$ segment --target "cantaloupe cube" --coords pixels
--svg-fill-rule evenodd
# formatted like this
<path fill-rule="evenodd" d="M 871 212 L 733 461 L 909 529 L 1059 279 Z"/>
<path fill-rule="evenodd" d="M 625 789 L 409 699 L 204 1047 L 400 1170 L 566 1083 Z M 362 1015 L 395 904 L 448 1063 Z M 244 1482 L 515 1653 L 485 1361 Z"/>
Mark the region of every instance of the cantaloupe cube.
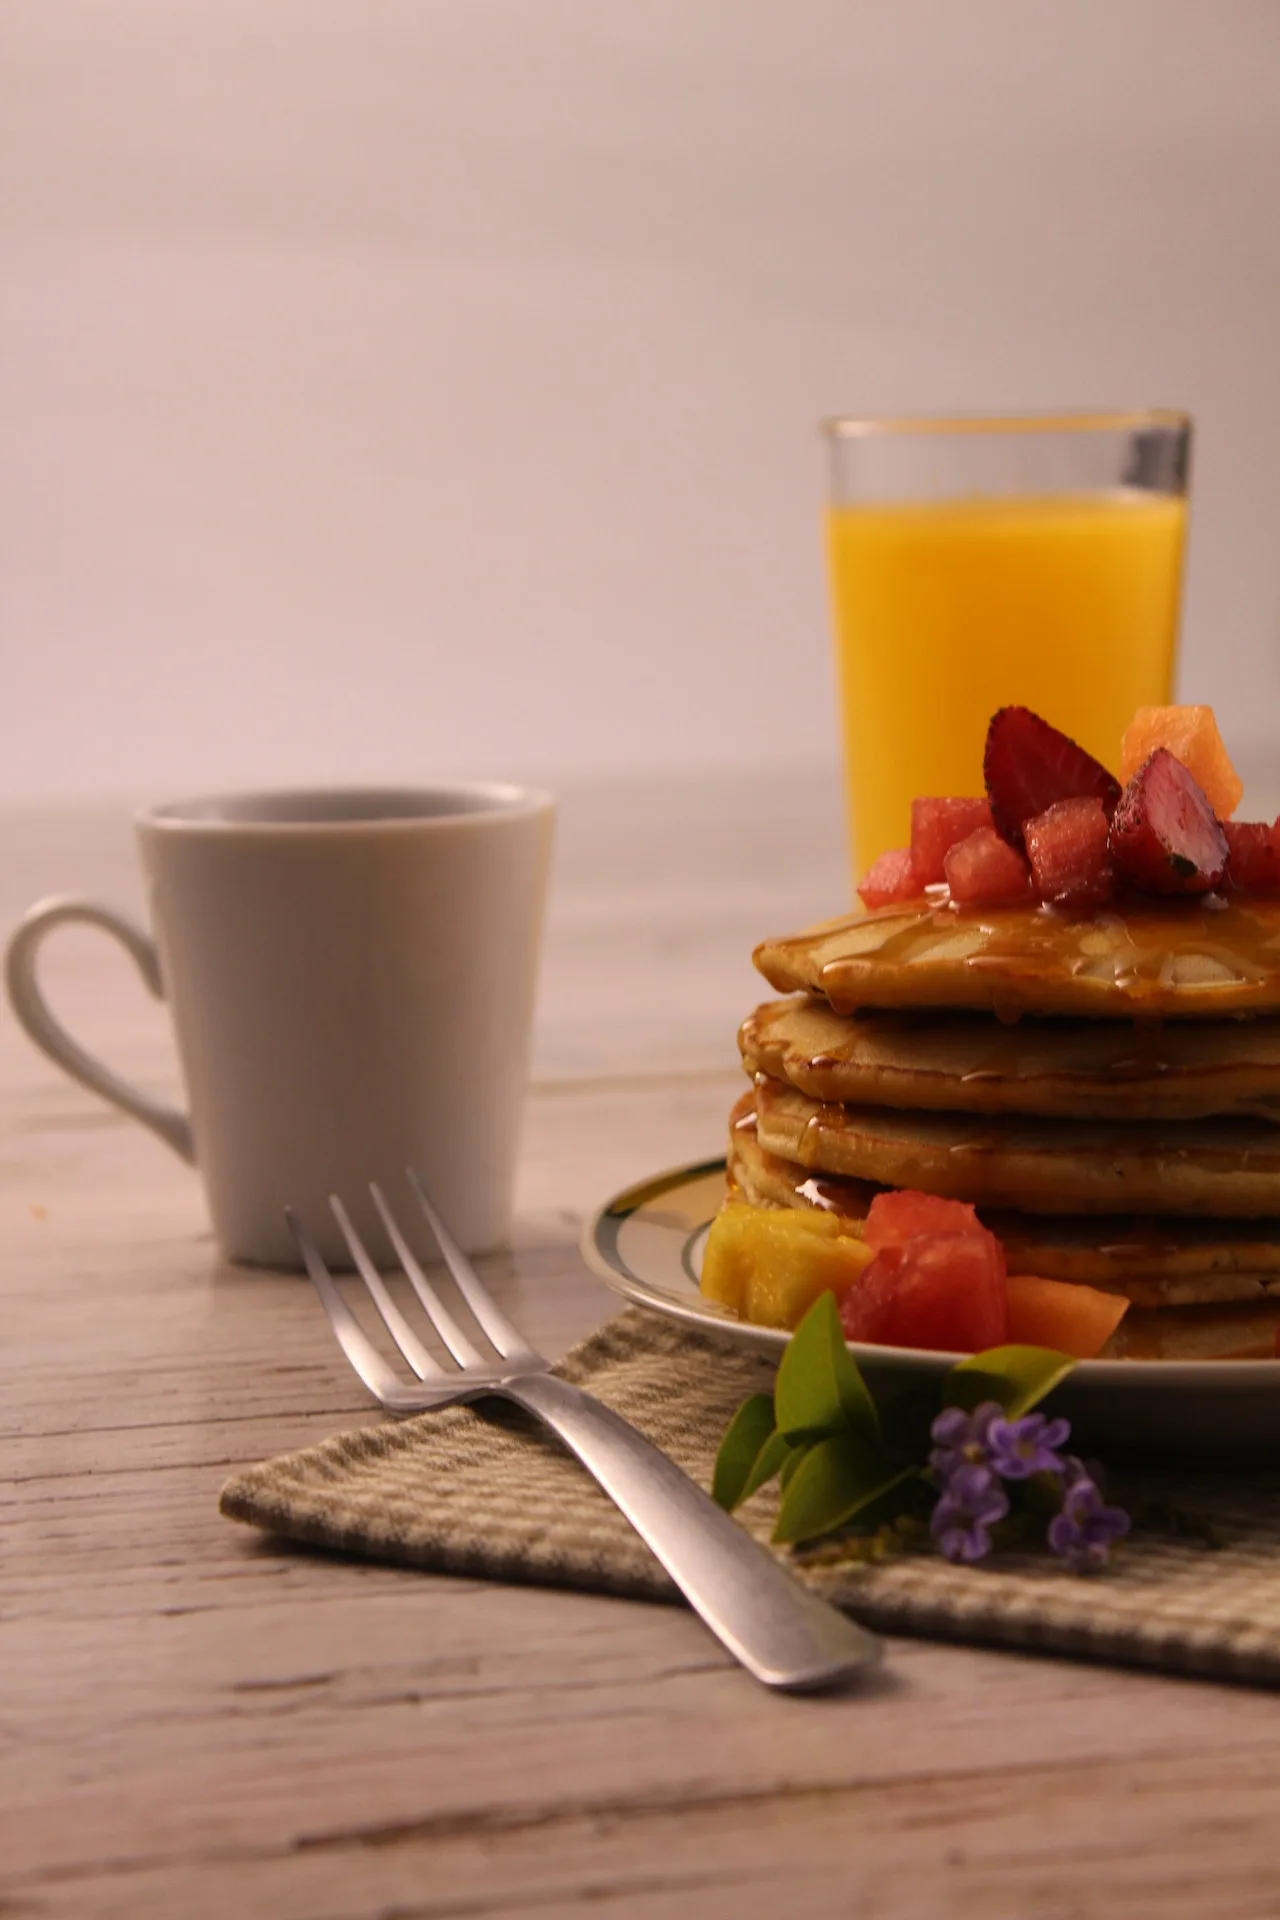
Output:
<path fill-rule="evenodd" d="M 740 1202 L 729 1202 L 712 1222 L 704 1252 L 700 1283 L 702 1294 L 754 1324 L 794 1329 L 817 1297 L 828 1291 L 840 1296 L 852 1285 L 872 1257 L 871 1250 L 835 1216 L 819 1211 L 759 1208 Z"/>
<path fill-rule="evenodd" d="M 1048 1348 L 1083 1360 L 1096 1357 L 1120 1323 L 1131 1304 L 1127 1298 L 1085 1285 L 1032 1276 L 1012 1275 L 1006 1279 L 1009 1342 Z"/>
<path fill-rule="evenodd" d="M 1220 821 L 1229 818 L 1242 799 L 1243 789 L 1220 736 L 1213 710 L 1210 706 L 1140 707 L 1122 739 L 1120 780 L 1126 784 L 1156 749 L 1163 747 L 1181 761 L 1204 792 Z"/>

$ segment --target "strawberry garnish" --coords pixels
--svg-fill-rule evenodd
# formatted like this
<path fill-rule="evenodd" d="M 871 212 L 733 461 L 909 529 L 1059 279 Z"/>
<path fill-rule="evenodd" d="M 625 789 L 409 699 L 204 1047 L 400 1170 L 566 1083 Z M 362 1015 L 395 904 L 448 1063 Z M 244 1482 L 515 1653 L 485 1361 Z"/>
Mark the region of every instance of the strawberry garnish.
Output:
<path fill-rule="evenodd" d="M 1108 820 L 1102 801 L 1093 797 L 1060 801 L 1026 823 L 1023 835 L 1040 899 L 1066 905 L 1100 905 L 1110 899 L 1115 890 L 1115 872 L 1108 853 Z"/>
<path fill-rule="evenodd" d="M 1110 819 L 1122 792 L 1118 781 L 1077 743 L 1026 707 L 1011 706 L 998 710 L 989 724 L 984 755 L 984 779 L 996 829 L 1011 846 L 1022 847 L 1024 824 L 1058 802 L 1078 798 L 1097 798 Z"/>
<path fill-rule="evenodd" d="M 1221 824 L 1228 845 L 1229 855 L 1226 879 L 1229 886 L 1254 893 L 1280 893 L 1280 821 L 1271 827 L 1264 823 L 1226 821 Z"/>
<path fill-rule="evenodd" d="M 1186 767 L 1164 747 L 1153 752 L 1125 788 L 1110 825 L 1109 852 L 1118 873 L 1136 889 L 1161 894 L 1204 894 L 1219 885 L 1228 869 L 1228 840 L 1204 793 Z"/>

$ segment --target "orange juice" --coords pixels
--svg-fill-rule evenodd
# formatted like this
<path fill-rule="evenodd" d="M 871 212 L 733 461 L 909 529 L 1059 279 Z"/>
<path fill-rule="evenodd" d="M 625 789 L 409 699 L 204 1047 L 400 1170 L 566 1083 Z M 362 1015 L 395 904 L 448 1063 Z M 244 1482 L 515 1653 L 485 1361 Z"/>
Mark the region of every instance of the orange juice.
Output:
<path fill-rule="evenodd" d="M 910 802 L 916 795 L 981 793 L 983 737 L 992 712 L 1006 703 L 1030 705 L 1114 770 L 1122 733 L 1138 705 L 1167 703 L 1171 693 L 1186 517 L 1184 498 L 1117 489 L 1097 494 L 955 498 L 930 502 L 837 506 L 828 514 L 828 538 L 855 873 L 860 875 L 883 849 L 909 841 Z"/>

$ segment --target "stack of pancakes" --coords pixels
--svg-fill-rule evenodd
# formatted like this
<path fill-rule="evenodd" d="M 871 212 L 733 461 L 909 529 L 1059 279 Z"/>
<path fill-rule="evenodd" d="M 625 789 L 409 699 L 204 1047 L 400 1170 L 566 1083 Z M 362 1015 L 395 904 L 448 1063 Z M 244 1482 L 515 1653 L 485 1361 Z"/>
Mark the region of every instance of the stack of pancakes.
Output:
<path fill-rule="evenodd" d="M 1034 907 L 958 911 L 942 900 L 859 913 L 757 948 L 755 964 L 784 999 L 763 1004 L 743 1023 L 738 1040 L 753 1086 L 733 1110 L 728 1164 L 732 1186 L 753 1204 L 834 1210 L 857 1222 L 881 1188 L 913 1188 L 971 1202 L 1005 1244 L 1010 1269 L 1124 1294 L 1133 1304 L 1106 1351 L 1114 1357 L 1220 1358 L 1274 1355 L 1280 1319 L 1280 900 L 1235 896 L 1226 903 L 1184 899 L 1086 915 Z"/>

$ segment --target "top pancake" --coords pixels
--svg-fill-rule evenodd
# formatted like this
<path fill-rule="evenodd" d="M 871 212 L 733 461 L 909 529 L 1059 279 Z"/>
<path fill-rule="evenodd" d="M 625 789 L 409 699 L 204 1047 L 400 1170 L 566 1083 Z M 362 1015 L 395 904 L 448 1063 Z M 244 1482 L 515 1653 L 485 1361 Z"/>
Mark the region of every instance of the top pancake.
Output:
<path fill-rule="evenodd" d="M 1009 1019 L 1024 1013 L 1102 1018 L 1217 1018 L 1280 1011 L 1280 898 L 1234 896 L 1214 906 L 1198 899 L 1155 901 L 1081 915 L 1046 906 L 961 909 L 942 899 L 855 913 L 789 937 L 764 941 L 754 952 L 755 965 L 777 991 L 821 994 L 838 1013 L 865 1008 L 931 1008 L 987 1011 Z"/>

